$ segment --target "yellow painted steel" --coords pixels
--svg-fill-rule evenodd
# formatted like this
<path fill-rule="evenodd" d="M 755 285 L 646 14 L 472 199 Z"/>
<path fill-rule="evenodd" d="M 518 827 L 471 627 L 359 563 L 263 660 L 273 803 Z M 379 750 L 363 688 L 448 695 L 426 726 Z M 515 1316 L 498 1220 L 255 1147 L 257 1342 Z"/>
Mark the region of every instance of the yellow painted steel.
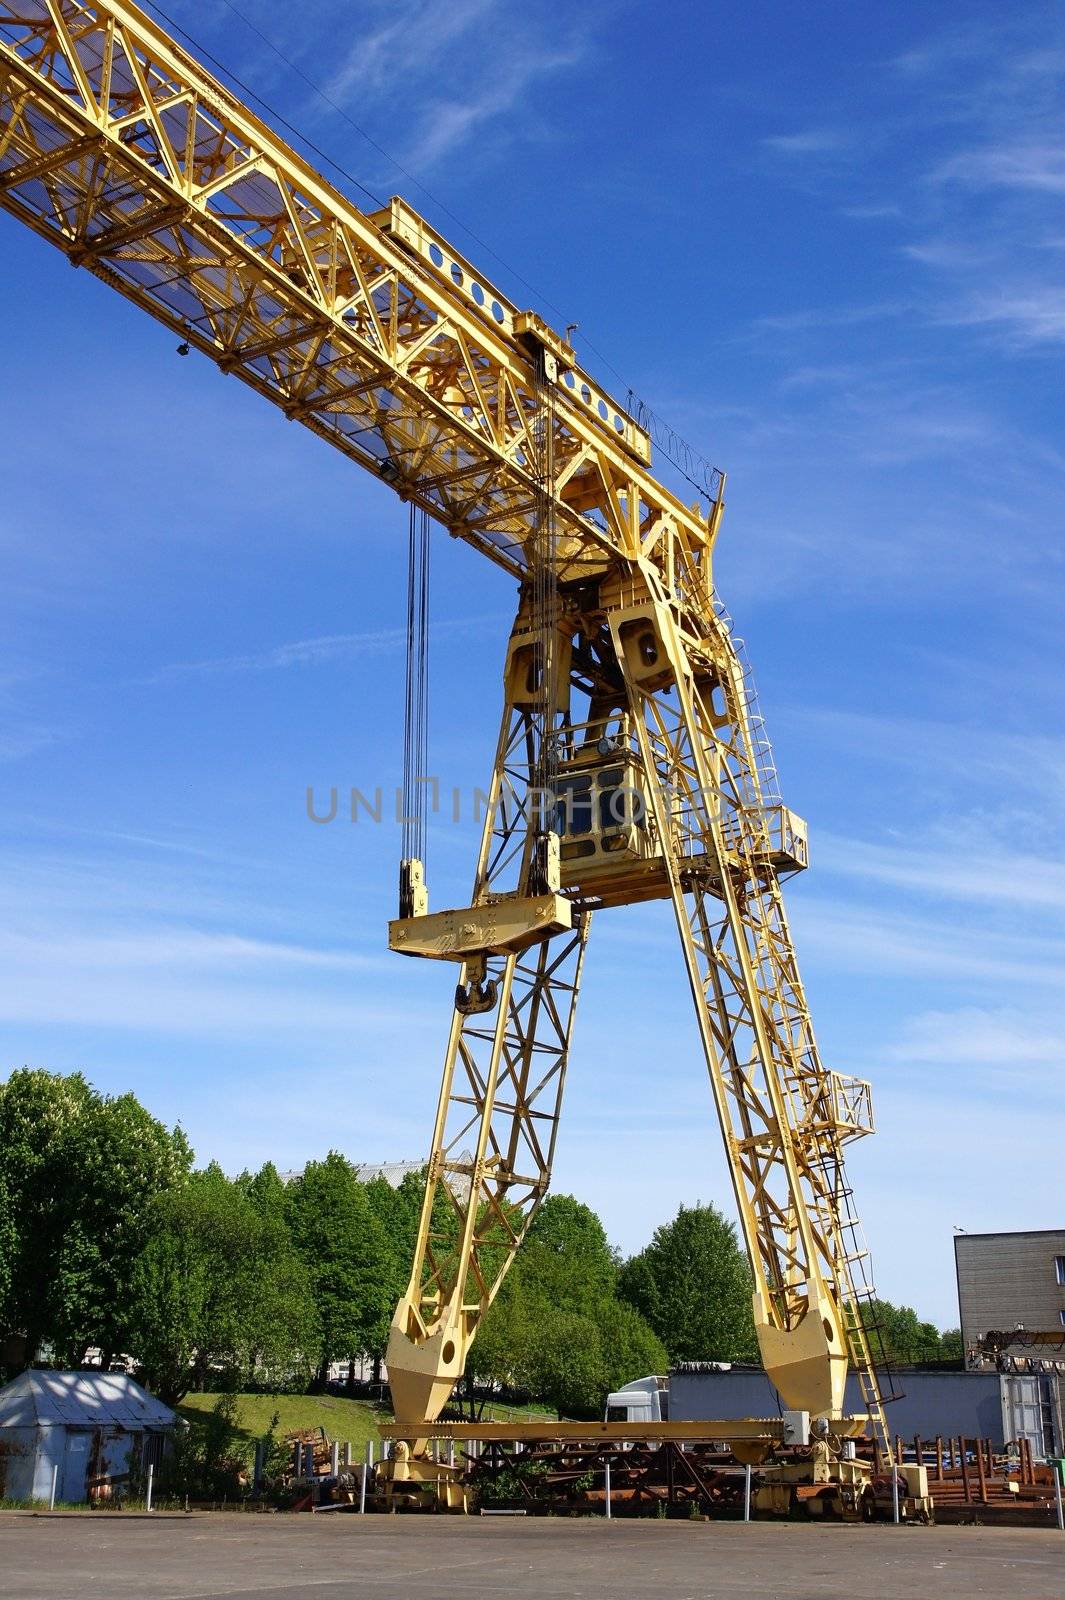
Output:
<path fill-rule="evenodd" d="M 581 1442 L 586 1441 L 695 1442 L 770 1441 L 776 1443 L 787 1442 L 788 1424 L 780 1417 L 673 1422 L 572 1422 L 560 1420 L 472 1423 L 435 1423 L 425 1431 L 429 1440 L 464 1442 Z M 860 1437 L 868 1425 L 868 1417 L 842 1418 L 837 1429 L 843 1437 Z M 401 1440 L 407 1437 L 403 1424 L 379 1424 L 378 1433 L 383 1440 Z"/>
<path fill-rule="evenodd" d="M 0 191 L 4 207 L 270 399 L 515 573 L 522 572 L 535 509 L 531 429 L 536 406 L 534 359 L 518 330 L 530 326 L 510 302 L 451 249 L 443 254 L 431 229 L 400 201 L 369 217 L 328 183 L 136 6 L 112 0 L 90 5 L 68 0 L 6 0 L 0 7 Z M 698 562 L 709 548 L 714 518 L 686 508 L 647 471 L 648 438 L 594 380 L 574 366 L 557 379 L 556 491 L 562 567 L 570 578 L 596 572 L 619 547 L 632 555 L 661 545 L 661 558 Z"/>
<path fill-rule="evenodd" d="M 422 953 L 461 960 L 412 1277 L 394 1320 L 387 1359 L 402 1436 L 423 1437 L 463 1370 L 470 1343 L 548 1186 L 585 945 L 593 911 L 655 896 L 671 898 L 754 1279 L 754 1313 L 766 1368 L 790 1407 L 839 1423 L 847 1363 L 858 1372 L 865 1406 L 885 1450 L 891 1451 L 861 1309 L 871 1292 L 842 1156 L 845 1141 L 872 1129 L 868 1085 L 831 1072 L 820 1061 L 784 908 L 780 878 L 806 864 L 805 828 L 782 805 L 738 644 L 711 582 L 711 554 L 724 506 L 720 474 L 706 510 L 687 507 L 653 475 L 649 437 L 578 364 L 566 340 L 508 299 L 401 200 L 370 216 L 354 206 L 137 7 L 122 0 L 0 0 L 0 206 L 394 489 L 522 581 L 521 605 L 505 676 L 503 716 L 471 906 L 425 923 Z M 569 902 L 537 939 L 530 906 Z M 396 925 L 394 943 L 418 945 L 417 916 Z M 414 911 L 427 903 L 414 862 Z M 622 788 L 640 799 L 609 812 Z M 580 826 L 559 809 L 579 800 Z"/>

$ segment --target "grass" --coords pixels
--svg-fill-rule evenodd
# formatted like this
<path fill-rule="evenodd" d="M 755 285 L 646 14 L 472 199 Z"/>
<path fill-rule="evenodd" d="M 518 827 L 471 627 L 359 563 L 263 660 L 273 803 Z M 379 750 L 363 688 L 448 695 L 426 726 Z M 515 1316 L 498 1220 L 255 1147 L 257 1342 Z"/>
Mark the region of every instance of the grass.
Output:
<path fill-rule="evenodd" d="M 377 1410 L 365 1402 L 331 1395 L 253 1394 L 237 1394 L 239 1431 L 244 1439 L 255 1442 L 268 1431 L 273 1415 L 278 1414 L 277 1433 L 282 1436 L 289 1432 L 323 1428 L 329 1440 L 350 1441 L 357 1459 L 361 1459 L 367 1440 L 378 1442 L 377 1423 L 392 1420 L 390 1413 Z M 554 1420 L 558 1414 L 542 1404 L 524 1406 L 485 1405 L 483 1416 L 484 1421 L 533 1421 L 546 1416 Z M 191 1421 L 209 1412 L 218 1400 L 217 1394 L 189 1394 L 177 1410 Z"/>
<path fill-rule="evenodd" d="M 4 1495 L 0 1497 L 0 1510 L 28 1510 L 47 1511 L 49 1507 L 49 1502 L 47 1497 L 20 1499 Z M 64 1510 L 81 1510 L 85 1508 L 83 1502 L 68 1502 L 57 1499 L 53 1509 L 57 1511 Z"/>
<path fill-rule="evenodd" d="M 553 1421 L 558 1419 L 558 1412 L 542 1402 L 535 1401 L 523 1405 L 509 1406 L 490 1402 L 485 1404 L 482 1413 L 482 1421 L 510 1421 L 523 1422 L 547 1419 Z"/>
<path fill-rule="evenodd" d="M 377 1422 L 391 1419 L 365 1402 L 329 1395 L 255 1394 L 236 1395 L 239 1432 L 248 1441 L 256 1441 L 268 1431 L 274 1414 L 278 1414 L 277 1433 L 282 1436 L 289 1432 L 323 1428 L 329 1440 L 351 1441 L 357 1459 L 361 1459 L 367 1440 L 378 1441 Z M 187 1420 L 194 1420 L 211 1411 L 219 1398 L 217 1394 L 189 1394 L 177 1409 Z"/>

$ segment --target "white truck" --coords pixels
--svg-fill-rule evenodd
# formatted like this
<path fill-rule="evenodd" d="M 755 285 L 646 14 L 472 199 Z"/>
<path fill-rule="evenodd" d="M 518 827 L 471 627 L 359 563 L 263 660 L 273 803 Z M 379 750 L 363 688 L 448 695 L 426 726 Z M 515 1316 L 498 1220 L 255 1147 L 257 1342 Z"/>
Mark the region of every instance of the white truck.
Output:
<path fill-rule="evenodd" d="M 607 1396 L 605 1418 L 606 1422 L 633 1422 L 640 1423 L 669 1421 L 669 1376 L 651 1376 L 636 1379 Z"/>
<path fill-rule="evenodd" d="M 607 1396 L 604 1421 L 638 1425 L 671 1421 L 669 1376 L 650 1375 L 630 1382 Z M 787 1443 L 809 1444 L 810 1435 L 809 1413 L 784 1410 L 779 1415 L 784 1426 L 783 1441 Z M 731 1363 L 706 1363 L 700 1369 L 721 1372 L 731 1371 Z M 673 1415 L 673 1421 L 700 1421 L 700 1416 Z"/>

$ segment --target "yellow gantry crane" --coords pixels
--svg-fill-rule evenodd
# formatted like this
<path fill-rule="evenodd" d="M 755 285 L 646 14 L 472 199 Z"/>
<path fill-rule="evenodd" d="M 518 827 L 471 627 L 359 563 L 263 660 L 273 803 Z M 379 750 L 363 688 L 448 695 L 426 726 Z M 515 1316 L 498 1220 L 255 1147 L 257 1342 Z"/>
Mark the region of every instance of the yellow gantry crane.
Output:
<path fill-rule="evenodd" d="M 387 1360 L 397 1421 L 416 1439 L 437 1416 L 463 1370 L 472 1340 L 548 1187 L 582 965 L 593 912 L 656 898 L 671 900 L 753 1276 L 755 1325 L 766 1370 L 790 1409 L 809 1412 L 829 1438 L 842 1420 L 847 1367 L 857 1372 L 870 1425 L 892 1459 L 862 1305 L 872 1294 L 843 1161 L 846 1142 L 873 1128 L 868 1086 L 821 1064 L 789 930 L 780 881 L 806 865 L 806 828 L 782 803 L 741 653 L 712 585 L 711 557 L 722 514 L 724 477 L 716 476 L 705 508 L 685 505 L 654 476 L 649 435 L 579 364 L 567 339 L 509 300 L 402 200 L 364 214 L 136 6 L 119 0 L 0 0 L 0 205 L 86 268 L 392 487 L 402 499 L 492 560 L 519 582 L 519 605 L 505 663 L 502 719 L 470 905 L 431 911 L 420 857 L 409 853 L 401 868 L 400 916 L 389 927 L 392 949 L 456 963 L 457 985 L 411 1281 L 394 1317 Z"/>

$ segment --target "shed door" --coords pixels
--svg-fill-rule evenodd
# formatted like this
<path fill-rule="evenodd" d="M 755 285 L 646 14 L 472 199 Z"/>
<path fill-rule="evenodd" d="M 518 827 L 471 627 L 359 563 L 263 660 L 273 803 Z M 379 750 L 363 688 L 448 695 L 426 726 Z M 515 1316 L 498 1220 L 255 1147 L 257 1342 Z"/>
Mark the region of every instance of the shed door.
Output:
<path fill-rule="evenodd" d="M 86 1499 L 86 1472 L 91 1434 L 83 1431 L 67 1430 L 60 1483 L 59 1497 L 66 1502 L 78 1502 Z"/>
<path fill-rule="evenodd" d="M 1001 1380 L 1004 1430 L 1007 1441 L 1029 1440 L 1034 1458 L 1041 1459 L 1053 1451 L 1055 1446 L 1052 1408 L 1049 1384 L 1046 1379 L 1035 1375 L 1002 1375 Z"/>

